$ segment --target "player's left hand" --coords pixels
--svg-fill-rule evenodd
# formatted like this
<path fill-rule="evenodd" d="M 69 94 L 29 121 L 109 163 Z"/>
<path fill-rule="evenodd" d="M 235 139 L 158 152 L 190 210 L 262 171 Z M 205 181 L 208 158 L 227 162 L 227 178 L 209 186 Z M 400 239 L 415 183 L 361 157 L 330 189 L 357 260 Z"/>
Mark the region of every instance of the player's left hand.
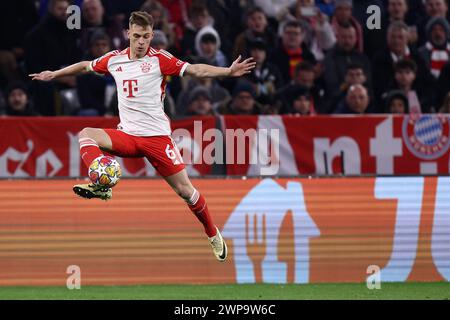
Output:
<path fill-rule="evenodd" d="M 241 62 L 241 55 L 239 55 L 239 56 L 233 63 L 230 67 L 230 76 L 233 77 L 238 77 L 251 72 L 251 70 L 255 68 L 256 64 L 256 62 L 254 62 L 252 57 L 245 60 Z"/>

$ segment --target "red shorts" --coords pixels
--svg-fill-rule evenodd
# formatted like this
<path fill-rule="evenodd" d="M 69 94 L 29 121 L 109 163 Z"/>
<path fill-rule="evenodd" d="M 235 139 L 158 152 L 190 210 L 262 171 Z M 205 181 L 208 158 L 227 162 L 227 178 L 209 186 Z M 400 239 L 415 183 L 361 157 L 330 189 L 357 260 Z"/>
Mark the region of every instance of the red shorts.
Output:
<path fill-rule="evenodd" d="M 122 131 L 114 129 L 104 129 L 109 136 L 112 142 L 112 150 L 110 153 L 117 156 L 125 158 L 131 158 L 144 157 L 148 159 L 161 176 L 166 177 L 177 173 L 185 168 L 181 155 L 173 139 L 169 136 L 160 136 L 140 137 L 127 134 Z"/>

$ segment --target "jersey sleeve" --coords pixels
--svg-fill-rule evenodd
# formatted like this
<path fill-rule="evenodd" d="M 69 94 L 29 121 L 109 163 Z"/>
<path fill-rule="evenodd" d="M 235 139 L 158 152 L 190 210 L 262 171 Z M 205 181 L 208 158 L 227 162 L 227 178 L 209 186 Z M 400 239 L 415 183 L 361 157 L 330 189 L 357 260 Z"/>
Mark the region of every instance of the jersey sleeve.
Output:
<path fill-rule="evenodd" d="M 160 63 L 161 73 L 166 76 L 172 76 L 174 75 L 179 76 L 183 76 L 184 73 L 186 69 L 189 64 L 188 63 L 177 58 L 168 52 L 164 50 L 160 50 L 159 53 L 159 59 Z"/>
<path fill-rule="evenodd" d="M 96 59 L 91 61 L 89 66 L 90 70 L 96 73 L 101 74 L 107 74 L 109 73 L 108 68 L 108 63 L 110 58 L 118 53 L 118 51 L 117 50 L 106 53 L 105 55 L 104 55 Z"/>

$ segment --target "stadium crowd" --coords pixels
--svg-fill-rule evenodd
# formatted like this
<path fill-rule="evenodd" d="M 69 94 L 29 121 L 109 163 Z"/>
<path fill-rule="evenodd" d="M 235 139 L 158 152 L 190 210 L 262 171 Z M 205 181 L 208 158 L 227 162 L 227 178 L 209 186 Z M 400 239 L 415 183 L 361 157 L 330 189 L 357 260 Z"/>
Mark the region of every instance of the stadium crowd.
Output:
<path fill-rule="evenodd" d="M 136 10 L 146 11 L 154 17 L 154 36 L 151 46 L 157 49 L 164 49 L 181 59 L 193 63 L 203 63 L 228 67 L 237 56 L 252 57 L 258 64 L 250 75 L 237 79 L 203 79 L 171 77 L 168 81 L 164 110 L 171 118 L 198 115 L 231 114 L 241 115 L 258 114 L 287 114 L 305 116 L 320 114 L 409 113 L 450 113 L 450 14 L 447 0 L 213 0 L 22 0 L 0 2 L 0 114 L 15 116 L 44 115 L 112 116 L 118 113 L 114 81 L 111 77 L 90 73 L 75 77 L 66 77 L 53 82 L 30 81 L 27 75 L 45 70 L 54 70 L 82 60 L 92 60 L 112 50 L 123 50 L 127 45 L 128 14 Z M 81 29 L 68 29 L 66 8 L 73 4 L 81 7 Z M 371 29 L 367 22 L 369 15 L 366 8 L 376 4 L 381 10 L 381 28 Z"/>

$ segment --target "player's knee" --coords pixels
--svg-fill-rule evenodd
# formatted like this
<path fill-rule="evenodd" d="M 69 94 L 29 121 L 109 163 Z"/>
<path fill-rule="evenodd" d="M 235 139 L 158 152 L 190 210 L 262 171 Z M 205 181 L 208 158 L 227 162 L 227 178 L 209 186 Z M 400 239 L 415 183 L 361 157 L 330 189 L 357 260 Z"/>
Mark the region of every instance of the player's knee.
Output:
<path fill-rule="evenodd" d="M 78 137 L 79 139 L 83 138 L 87 138 L 94 139 L 95 137 L 95 129 L 91 128 L 84 128 L 78 133 Z"/>
<path fill-rule="evenodd" d="M 185 200 L 189 200 L 192 195 L 193 190 L 191 186 L 188 184 L 179 184 L 174 187 L 175 192 L 182 198 Z"/>

